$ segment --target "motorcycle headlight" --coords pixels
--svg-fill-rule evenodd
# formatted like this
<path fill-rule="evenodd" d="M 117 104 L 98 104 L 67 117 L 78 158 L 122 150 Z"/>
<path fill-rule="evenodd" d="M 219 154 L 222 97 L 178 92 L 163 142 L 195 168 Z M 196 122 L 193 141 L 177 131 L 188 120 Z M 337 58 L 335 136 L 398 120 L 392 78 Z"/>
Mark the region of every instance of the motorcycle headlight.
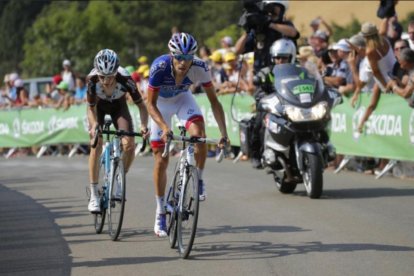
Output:
<path fill-rule="evenodd" d="M 310 108 L 300 108 L 293 106 L 286 106 L 285 110 L 288 117 L 291 121 L 296 122 L 314 121 L 322 119 L 325 116 L 327 112 L 327 103 L 325 102 L 321 102 Z"/>

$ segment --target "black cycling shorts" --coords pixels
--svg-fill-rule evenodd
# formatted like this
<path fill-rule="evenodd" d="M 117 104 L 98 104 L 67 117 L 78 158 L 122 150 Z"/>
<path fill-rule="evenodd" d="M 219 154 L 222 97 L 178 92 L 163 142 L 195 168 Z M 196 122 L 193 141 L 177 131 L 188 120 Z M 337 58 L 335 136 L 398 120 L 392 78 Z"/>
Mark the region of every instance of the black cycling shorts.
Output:
<path fill-rule="evenodd" d="M 111 102 L 104 100 L 99 99 L 97 103 L 97 116 L 98 122 L 101 127 L 104 125 L 104 118 L 106 114 L 109 114 L 111 117 L 114 125 L 117 130 L 123 130 L 132 132 L 134 129 L 131 116 L 129 110 L 125 97 L 120 98 Z"/>

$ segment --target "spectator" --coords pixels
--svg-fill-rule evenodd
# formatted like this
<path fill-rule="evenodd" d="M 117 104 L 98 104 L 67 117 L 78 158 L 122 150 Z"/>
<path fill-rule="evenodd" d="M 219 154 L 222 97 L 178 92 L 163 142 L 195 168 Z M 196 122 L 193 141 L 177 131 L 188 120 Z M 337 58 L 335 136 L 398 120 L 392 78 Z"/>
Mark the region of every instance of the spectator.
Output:
<path fill-rule="evenodd" d="M 401 68 L 399 58 L 399 54 L 403 49 L 408 48 L 409 48 L 409 44 L 407 40 L 401 39 L 400 39 L 396 41 L 394 47 L 394 54 L 396 58 L 397 62 L 396 62 L 392 71 L 392 75 L 396 77 L 398 79 L 402 79 L 405 74 L 406 73 L 404 69 Z"/>
<path fill-rule="evenodd" d="M 199 49 L 199 58 L 206 62 L 210 68 L 211 64 L 211 62 L 209 58 L 209 57 L 211 54 L 211 53 L 210 49 L 206 46 L 201 46 Z"/>
<path fill-rule="evenodd" d="M 319 16 L 311 21 L 310 26 L 312 29 L 312 34 L 314 34 L 319 31 L 324 33 L 326 37 L 326 41 L 329 41 L 329 38 L 333 33 L 331 26 L 320 16 Z M 320 29 L 320 26 L 323 25 L 326 30 L 324 31 Z"/>
<path fill-rule="evenodd" d="M 5 76 L 6 86 L 4 92 L 3 97 L 6 101 L 7 102 L 7 106 L 11 107 L 15 106 L 16 101 L 18 101 L 17 86 L 16 88 L 15 82 L 19 79 L 19 75 L 16 73 L 12 73 L 7 76 Z"/>
<path fill-rule="evenodd" d="M 402 50 L 399 54 L 399 59 L 402 70 L 403 68 L 407 73 L 401 81 L 397 79 L 392 80 L 388 83 L 387 88 L 396 94 L 406 99 L 410 98 L 413 94 L 414 86 L 414 51 L 407 48 Z"/>
<path fill-rule="evenodd" d="M 311 46 L 301 46 L 299 49 L 299 54 L 297 55 L 297 59 L 299 62 L 300 66 L 304 67 L 305 68 L 314 75 L 315 75 L 319 74 L 317 64 L 317 59 Z"/>
<path fill-rule="evenodd" d="M 388 82 L 392 79 L 388 76 L 392 74 L 392 70 L 396 62 L 396 59 L 394 55 L 393 50 L 389 41 L 383 36 L 379 35 L 377 27 L 373 23 L 365 22 L 361 28 L 361 32 L 366 42 L 366 53 L 370 66 L 372 70 L 375 81 L 378 85 L 381 90 L 385 91 Z"/>
<path fill-rule="evenodd" d="M 414 49 L 414 20 L 413 20 L 409 22 L 407 30 L 408 37 L 408 41 L 410 45 L 410 47 L 413 51 Z"/>
<path fill-rule="evenodd" d="M 221 54 L 218 50 L 216 50 L 208 57 L 211 61 L 211 67 L 212 81 L 214 86 L 216 90 L 216 92 L 218 92 L 222 83 L 228 79 L 228 78 L 223 67 L 223 60 L 224 60 Z"/>
<path fill-rule="evenodd" d="M 142 97 L 145 101 L 147 98 L 147 94 L 149 82 L 149 79 L 150 69 L 148 69 L 144 71 L 143 75 L 143 79 L 141 80 L 141 84 L 140 89 L 139 89 L 142 95 Z"/>
<path fill-rule="evenodd" d="M 74 104 L 81 104 L 86 102 L 86 94 L 87 90 L 86 81 L 85 77 L 81 76 L 80 76 L 76 78 L 76 87 L 75 94 L 73 98 L 74 100 Z"/>
<path fill-rule="evenodd" d="M 75 74 L 72 69 L 71 66 L 71 62 L 67 59 L 65 59 L 62 64 L 63 70 L 61 73 L 62 79 L 64 81 L 68 84 L 68 88 L 71 93 L 74 93 L 76 88 L 75 82 L 76 83 L 75 78 L 76 80 Z"/>
<path fill-rule="evenodd" d="M 140 77 L 142 77 L 143 72 L 148 68 L 149 68 L 148 59 L 146 56 L 141 56 L 137 59 L 138 65 L 138 67 L 136 71 L 139 75 L 140 73 Z"/>
<path fill-rule="evenodd" d="M 355 86 L 354 94 L 351 99 L 351 105 L 354 107 L 358 99 L 361 92 L 371 93 L 374 86 L 374 82 L 371 68 L 369 67 L 369 63 L 366 54 L 366 46 L 364 38 L 360 34 L 352 36 L 347 42 L 350 46 L 352 50 L 348 58 L 348 62 L 352 73 Z"/>
<path fill-rule="evenodd" d="M 220 40 L 221 48 L 217 50 L 221 53 L 221 54 L 224 60 L 226 54 L 230 52 L 235 52 L 235 48 L 233 46 L 233 39 L 229 36 L 225 36 Z"/>
<path fill-rule="evenodd" d="M 328 43 L 328 37 L 325 32 L 319 30 L 312 34 L 312 35 L 309 41 L 310 47 L 311 45 L 313 49 L 316 56 L 321 56 L 324 51 L 328 49 L 329 44 Z"/>
<path fill-rule="evenodd" d="M 220 87 L 219 93 L 221 94 L 234 93 L 238 91 L 248 91 L 248 86 L 245 79 L 243 78 L 238 69 L 237 61 L 237 57 L 235 53 L 233 52 L 227 52 L 224 59 L 225 63 L 223 67 L 226 72 L 227 77 L 228 75 L 228 80 L 224 81 L 224 82 Z"/>
<path fill-rule="evenodd" d="M 13 103 L 14 108 L 15 107 L 19 107 L 28 106 L 29 100 L 29 95 L 28 91 L 24 88 L 23 81 L 20 79 L 18 79 L 14 81 L 14 85 L 16 89 L 16 99 Z"/>
<path fill-rule="evenodd" d="M 386 37 L 389 41 L 392 47 L 394 48 L 394 45 L 397 40 L 401 39 L 401 34 L 402 36 L 403 29 L 396 16 L 392 16 L 394 17 L 384 18 L 381 23 L 379 33 L 380 35 Z"/>
<path fill-rule="evenodd" d="M 329 56 L 332 61 L 332 63 L 328 65 L 322 75 L 324 82 L 327 86 L 333 87 L 339 89 L 340 86 L 346 85 L 347 79 L 351 73 L 348 64 L 344 58 L 346 57 L 350 50 L 348 44 L 344 40 L 340 40 L 340 41 L 332 46 L 328 51 Z"/>
<path fill-rule="evenodd" d="M 59 101 L 60 97 L 59 93 L 56 87 L 59 85 L 62 80 L 62 78 L 60 74 L 56 74 L 58 75 L 53 76 L 52 81 L 46 88 L 46 97 L 44 100 L 44 105 L 49 106 L 53 106 Z"/>
<path fill-rule="evenodd" d="M 71 93 L 70 93 L 69 89 L 69 85 L 67 82 L 63 81 L 61 81 L 56 87 L 56 88 L 58 92 L 58 100 L 52 106 L 57 109 L 63 108 L 63 110 L 66 110 L 70 108 L 71 102 L 73 102 Z"/>

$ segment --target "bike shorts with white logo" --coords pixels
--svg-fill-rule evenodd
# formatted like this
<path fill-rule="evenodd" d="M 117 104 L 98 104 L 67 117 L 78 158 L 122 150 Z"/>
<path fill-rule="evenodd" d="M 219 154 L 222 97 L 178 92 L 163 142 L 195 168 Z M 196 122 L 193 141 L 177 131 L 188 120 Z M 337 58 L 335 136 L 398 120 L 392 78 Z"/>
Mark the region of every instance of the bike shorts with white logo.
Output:
<path fill-rule="evenodd" d="M 173 115 L 177 115 L 180 125 L 186 126 L 187 131 L 191 123 L 204 120 L 200 109 L 190 91 L 185 93 L 181 93 L 174 97 L 166 98 L 158 97 L 157 102 L 157 106 L 164 120 L 168 125 L 171 129 L 172 119 Z M 164 147 L 165 143 L 161 140 L 162 131 L 160 127 L 151 119 L 150 126 L 151 134 L 150 139 L 152 148 L 159 148 Z"/>

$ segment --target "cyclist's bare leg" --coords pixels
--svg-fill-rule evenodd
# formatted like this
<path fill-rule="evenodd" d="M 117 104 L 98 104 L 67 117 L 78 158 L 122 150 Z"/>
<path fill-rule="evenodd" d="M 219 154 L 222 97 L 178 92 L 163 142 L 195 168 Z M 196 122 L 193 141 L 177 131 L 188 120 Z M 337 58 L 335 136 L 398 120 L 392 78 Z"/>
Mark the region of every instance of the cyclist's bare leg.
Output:
<path fill-rule="evenodd" d="M 123 157 L 122 155 L 123 163 L 124 163 L 125 173 L 127 173 L 135 157 L 134 151 L 135 153 L 135 148 L 134 137 L 124 136 L 121 139 L 121 141 L 123 149 Z"/>
<path fill-rule="evenodd" d="M 90 150 L 89 161 L 89 177 L 90 183 L 98 183 L 98 181 L 99 175 L 98 177 L 99 169 L 99 159 L 102 152 L 102 137 L 100 137 L 99 136 L 97 145 L 95 148 L 91 148 Z"/>
<path fill-rule="evenodd" d="M 203 143 L 199 143 L 195 145 L 195 151 L 196 167 L 201 170 L 204 169 L 207 156 L 207 145 Z M 188 129 L 190 136 L 206 137 L 204 123 L 203 121 L 196 121 L 191 123 Z"/>
<path fill-rule="evenodd" d="M 157 148 L 153 148 L 153 152 L 155 161 L 154 166 L 153 173 L 155 192 L 156 196 L 161 197 L 163 197 L 165 193 L 165 189 L 167 181 L 167 174 L 168 160 L 169 160 L 168 156 L 165 158 L 161 157 L 164 149 L 163 147 L 159 147 Z"/>

